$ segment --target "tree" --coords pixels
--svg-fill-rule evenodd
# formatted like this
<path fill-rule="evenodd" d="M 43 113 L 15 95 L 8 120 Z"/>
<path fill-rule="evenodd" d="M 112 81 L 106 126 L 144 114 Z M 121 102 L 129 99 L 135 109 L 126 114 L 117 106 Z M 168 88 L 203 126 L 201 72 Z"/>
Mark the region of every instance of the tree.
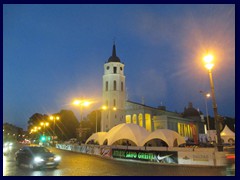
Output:
<path fill-rule="evenodd" d="M 94 111 L 93 111 L 89 114 L 87 115 L 87 119 L 84 120 L 80 122 L 80 126 L 79 130 L 81 134 L 81 136 L 79 138 L 81 142 L 85 142 L 92 134 L 96 132 L 96 127 L 97 127 L 97 132 L 100 132 L 101 128 L 101 112 L 100 110 L 96 110 Z M 97 122 L 97 126 L 96 126 L 96 122 Z"/>
<path fill-rule="evenodd" d="M 61 118 L 60 119 L 55 121 L 55 129 L 54 127 L 54 122 L 50 120 L 50 115 L 36 113 L 31 116 L 28 121 L 28 130 L 30 133 L 32 128 L 33 130 L 35 127 L 39 127 L 41 126 L 41 130 L 39 130 L 36 132 L 32 133 L 32 137 L 33 139 L 37 139 L 39 140 L 41 135 L 43 134 L 43 131 L 45 131 L 45 135 L 49 136 L 53 136 L 54 134 L 54 129 L 55 133 L 58 138 L 58 140 L 62 140 L 64 141 L 76 137 L 76 129 L 78 128 L 79 124 L 79 123 L 73 112 L 69 110 L 61 110 L 60 112 L 52 114 L 54 116 L 58 116 Z M 41 122 L 47 122 L 50 124 L 44 128 L 41 124 Z"/>
<path fill-rule="evenodd" d="M 56 135 L 60 138 L 58 139 L 65 140 L 69 140 L 71 138 L 75 138 L 77 137 L 76 133 L 76 129 L 79 127 L 79 123 L 76 117 L 72 111 L 68 110 L 61 110 L 58 114 L 58 115 L 60 118 L 60 120 L 58 121 L 56 121 L 56 125 L 55 129 Z"/>
<path fill-rule="evenodd" d="M 24 134 L 23 129 L 12 124 L 8 123 L 4 123 L 3 126 L 3 139 L 4 143 L 6 141 L 18 141 L 22 140 L 23 137 L 21 136 Z"/>
<path fill-rule="evenodd" d="M 30 132 L 32 128 L 36 126 L 40 126 L 40 123 L 44 121 L 48 121 L 49 118 L 48 115 L 45 114 L 43 115 L 39 113 L 36 113 L 34 114 L 29 118 L 28 123 L 28 128 L 29 132 Z"/>

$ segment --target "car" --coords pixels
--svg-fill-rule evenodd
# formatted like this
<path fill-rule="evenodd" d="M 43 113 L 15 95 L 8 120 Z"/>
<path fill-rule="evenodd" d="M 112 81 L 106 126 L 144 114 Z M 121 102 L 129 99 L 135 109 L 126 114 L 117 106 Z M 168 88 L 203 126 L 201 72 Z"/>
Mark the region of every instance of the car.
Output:
<path fill-rule="evenodd" d="M 50 152 L 50 150 L 45 147 L 35 146 L 23 146 L 22 148 L 18 150 L 15 154 L 15 158 L 17 166 L 24 165 L 26 165 L 32 169 L 49 168 L 56 168 L 59 164 L 61 160 L 61 157 L 58 155 L 53 154 L 55 153 Z"/>
<path fill-rule="evenodd" d="M 10 154 L 13 148 L 13 143 L 11 142 L 5 142 L 3 145 L 3 155 L 5 155 Z"/>
<path fill-rule="evenodd" d="M 227 153 L 225 155 L 227 163 L 226 166 L 226 175 L 229 176 L 235 176 L 235 147 L 227 147 L 223 150 L 227 151 Z"/>

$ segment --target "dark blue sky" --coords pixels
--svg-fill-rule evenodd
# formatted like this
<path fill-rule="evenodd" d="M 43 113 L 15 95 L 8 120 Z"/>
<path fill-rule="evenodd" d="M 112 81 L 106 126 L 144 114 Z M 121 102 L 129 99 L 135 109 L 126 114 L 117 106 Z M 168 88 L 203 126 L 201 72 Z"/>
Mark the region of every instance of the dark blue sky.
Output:
<path fill-rule="evenodd" d="M 162 4 L 156 5 L 109 5 L 105 4 L 93 5 L 76 4 L 72 5 L 23 5 L 3 5 L 3 121 L 11 123 L 26 129 L 28 118 L 35 113 L 50 114 L 58 112 L 62 109 L 73 110 L 79 118 L 79 110 L 70 103 L 75 98 L 91 98 L 97 102 L 84 111 L 85 116 L 89 111 L 101 107 L 103 66 L 111 54 L 114 37 L 118 56 L 125 65 L 126 84 L 129 100 L 141 102 L 143 96 L 146 105 L 156 107 L 163 104 L 171 111 L 183 112 L 184 107 L 191 101 L 194 107 L 199 109 L 205 113 L 205 107 L 204 100 L 199 91 L 210 91 L 208 72 L 204 67 L 202 57 L 206 51 L 214 52 L 215 64 L 213 71 L 216 98 L 219 115 L 235 117 L 235 5 L 228 4 L 222 5 L 213 4 L 203 5 L 166 5 Z M 212 102 L 208 100 L 208 113 L 213 117 Z"/>

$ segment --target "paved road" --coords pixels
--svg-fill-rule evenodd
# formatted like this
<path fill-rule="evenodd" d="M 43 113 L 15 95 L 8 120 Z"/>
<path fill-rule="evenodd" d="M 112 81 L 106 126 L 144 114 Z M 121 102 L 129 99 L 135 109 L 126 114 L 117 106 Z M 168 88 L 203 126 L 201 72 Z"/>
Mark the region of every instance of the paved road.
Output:
<path fill-rule="evenodd" d="M 32 170 L 26 167 L 17 167 L 15 164 L 14 155 L 13 157 L 14 152 L 12 152 L 12 155 L 3 156 L 3 176 L 225 176 L 225 167 L 191 167 L 187 166 L 165 165 L 156 165 L 141 163 L 121 161 L 106 159 L 96 156 L 84 154 L 61 150 L 54 148 L 50 148 L 53 152 L 58 154 L 62 156 L 62 161 L 58 168 L 54 169 Z"/>

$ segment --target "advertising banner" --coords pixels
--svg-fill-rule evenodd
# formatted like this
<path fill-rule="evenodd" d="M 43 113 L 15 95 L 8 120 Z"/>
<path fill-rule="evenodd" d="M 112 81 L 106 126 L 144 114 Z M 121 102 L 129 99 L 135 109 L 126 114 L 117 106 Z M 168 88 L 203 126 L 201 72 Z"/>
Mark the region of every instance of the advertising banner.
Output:
<path fill-rule="evenodd" d="M 161 163 L 165 163 L 178 164 L 178 158 L 177 151 L 150 151 L 132 150 L 114 149 L 112 149 L 112 157 L 115 158 L 130 159 L 142 161 L 148 161 Z"/>

